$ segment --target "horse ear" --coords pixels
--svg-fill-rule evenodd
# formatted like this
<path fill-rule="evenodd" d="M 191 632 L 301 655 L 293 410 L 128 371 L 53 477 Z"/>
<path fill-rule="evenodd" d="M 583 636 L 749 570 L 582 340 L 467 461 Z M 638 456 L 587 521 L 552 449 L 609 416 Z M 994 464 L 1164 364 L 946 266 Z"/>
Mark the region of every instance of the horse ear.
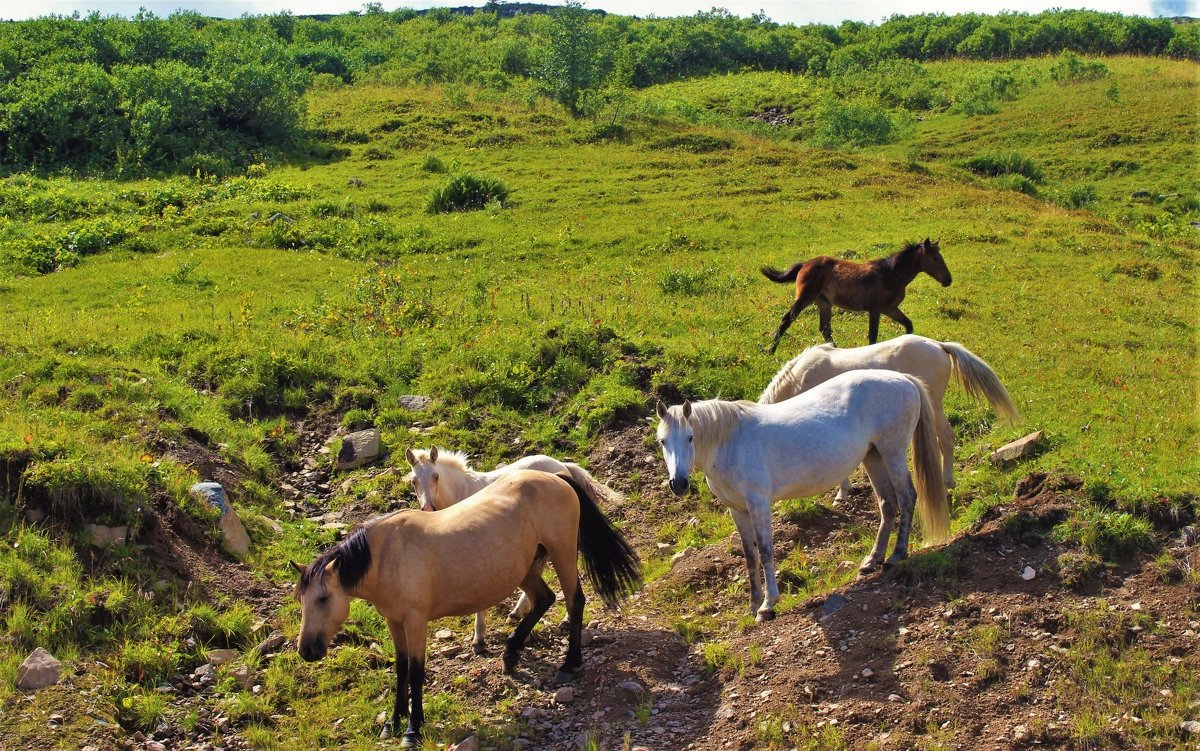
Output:
<path fill-rule="evenodd" d="M 689 419 L 691 415 L 692 410 L 692 406 L 690 400 L 685 400 L 682 410 L 683 416 L 685 419 Z"/>
<path fill-rule="evenodd" d="M 656 413 L 660 419 L 666 419 L 668 413 L 666 408 L 664 404 L 659 400 L 656 404 Z"/>
<path fill-rule="evenodd" d="M 405 455 L 410 464 L 414 466 L 418 463 L 414 452 L 411 447 L 406 450 Z"/>
<path fill-rule="evenodd" d="M 294 561 L 289 561 L 292 568 L 302 577 L 307 571 L 307 567 L 299 564 Z"/>
<path fill-rule="evenodd" d="M 931 245 L 931 241 L 928 237 L 923 240 L 923 245 L 926 249 L 930 249 Z"/>
<path fill-rule="evenodd" d="M 430 449 L 429 456 L 431 463 L 436 463 L 438 458 L 438 448 L 435 446 Z"/>

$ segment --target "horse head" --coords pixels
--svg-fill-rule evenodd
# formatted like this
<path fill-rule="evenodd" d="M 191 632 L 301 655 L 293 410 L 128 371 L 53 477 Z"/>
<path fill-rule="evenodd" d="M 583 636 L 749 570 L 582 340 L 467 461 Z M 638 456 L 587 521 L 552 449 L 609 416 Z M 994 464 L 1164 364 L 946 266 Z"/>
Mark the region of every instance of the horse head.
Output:
<path fill-rule="evenodd" d="M 918 245 L 918 254 L 921 270 L 928 274 L 945 287 L 951 286 L 952 276 L 940 252 L 939 242 L 927 238 Z"/>
<path fill-rule="evenodd" d="M 690 424 L 691 410 L 691 401 L 685 401 L 682 405 L 668 408 L 659 402 L 656 410 L 660 420 L 657 430 L 657 441 L 662 450 L 667 469 L 669 486 L 674 495 L 681 496 L 689 490 L 689 477 L 694 461 L 694 431 Z"/>
<path fill-rule="evenodd" d="M 337 574 L 338 560 L 324 560 L 323 556 L 308 567 L 290 563 L 300 576 L 294 591 L 294 597 L 301 604 L 302 612 L 300 631 L 297 641 L 298 652 L 305 661 L 321 660 L 328 653 L 328 645 L 348 616 L 351 598 L 345 591 Z"/>
<path fill-rule="evenodd" d="M 438 484 L 440 477 L 437 462 L 439 450 L 436 446 L 431 448 L 428 452 L 410 449 L 406 450 L 406 457 L 413 469 L 408 478 L 413 484 L 423 511 L 435 511 L 438 507 L 437 503 L 439 490 Z"/>

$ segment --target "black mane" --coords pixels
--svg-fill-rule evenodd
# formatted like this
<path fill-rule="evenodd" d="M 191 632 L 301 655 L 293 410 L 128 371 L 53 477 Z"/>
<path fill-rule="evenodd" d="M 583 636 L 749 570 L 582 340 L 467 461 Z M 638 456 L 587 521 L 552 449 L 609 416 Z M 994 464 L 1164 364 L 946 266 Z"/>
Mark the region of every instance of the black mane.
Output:
<path fill-rule="evenodd" d="M 885 258 L 880 259 L 882 264 L 889 270 L 895 270 L 902 257 L 909 252 L 917 250 L 922 246 L 922 242 L 906 242 L 901 250 Z"/>
<path fill-rule="evenodd" d="M 337 562 L 335 570 L 338 576 L 339 583 L 344 590 L 350 591 L 360 582 L 370 568 L 372 560 L 366 534 L 367 528 L 361 527 L 339 543 L 320 554 L 300 577 L 299 590 L 304 591 L 315 581 L 323 579 L 327 565 L 332 562 Z"/>

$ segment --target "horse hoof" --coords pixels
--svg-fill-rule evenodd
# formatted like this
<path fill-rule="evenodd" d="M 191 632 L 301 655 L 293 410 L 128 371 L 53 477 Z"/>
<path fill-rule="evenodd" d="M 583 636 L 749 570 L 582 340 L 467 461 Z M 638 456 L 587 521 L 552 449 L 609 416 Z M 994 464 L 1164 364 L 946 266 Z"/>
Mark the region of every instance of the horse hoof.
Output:
<path fill-rule="evenodd" d="M 401 749 L 414 748 L 419 748 L 421 744 L 421 736 L 419 732 L 410 730 L 404 733 L 400 746 Z"/>
<path fill-rule="evenodd" d="M 503 672 L 507 675 L 511 675 L 514 673 L 519 657 L 518 655 L 510 654 L 506 653 L 503 658 Z"/>
<path fill-rule="evenodd" d="M 487 648 L 485 643 L 480 642 L 478 643 L 473 643 L 473 650 L 476 655 L 487 655 Z"/>
<path fill-rule="evenodd" d="M 558 670 L 555 675 L 555 683 L 569 683 L 574 682 L 575 678 L 574 673 L 562 670 Z"/>
<path fill-rule="evenodd" d="M 759 611 L 756 615 L 756 622 L 761 623 L 774 620 L 776 616 L 775 612 L 772 610 L 766 610 L 764 611 Z"/>
<path fill-rule="evenodd" d="M 385 725 L 379 736 L 380 740 L 387 740 L 392 738 L 392 731 L 389 723 Z"/>

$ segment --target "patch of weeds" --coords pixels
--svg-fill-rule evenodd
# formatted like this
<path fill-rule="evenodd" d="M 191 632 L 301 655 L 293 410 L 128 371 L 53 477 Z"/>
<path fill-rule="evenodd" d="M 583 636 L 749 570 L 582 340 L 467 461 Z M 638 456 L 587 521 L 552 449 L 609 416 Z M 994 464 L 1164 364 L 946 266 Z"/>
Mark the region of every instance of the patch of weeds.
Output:
<path fill-rule="evenodd" d="M 658 284 L 660 291 L 666 294 L 685 296 L 696 296 L 701 295 L 712 290 L 715 273 L 711 268 L 702 267 L 694 270 L 684 269 L 672 269 L 664 273 Z"/>
<path fill-rule="evenodd" d="M 781 518 L 793 524 L 800 525 L 817 518 L 825 511 L 824 507 L 810 498 L 800 498 L 798 499 L 788 499 L 778 503 L 777 508 Z"/>
<path fill-rule="evenodd" d="M 432 153 L 427 153 L 421 164 L 421 169 L 426 172 L 438 174 L 444 173 L 448 171 L 446 164 L 436 155 Z"/>
<path fill-rule="evenodd" d="M 942 548 L 923 551 L 913 555 L 896 565 L 892 575 L 900 582 L 912 585 L 930 581 L 947 582 L 957 580 L 962 573 L 964 564 L 963 560 L 970 547 L 970 542 L 965 539 L 959 539 Z"/>
<path fill-rule="evenodd" d="M 1097 201 L 1099 197 L 1094 187 L 1089 184 L 1076 184 L 1064 188 L 1054 194 L 1054 202 L 1066 208 L 1073 209 L 1080 209 Z"/>
<path fill-rule="evenodd" d="M 1034 196 L 1038 196 L 1038 188 L 1035 182 L 1024 175 L 1014 174 L 1009 174 L 1001 176 L 996 183 L 1003 189 L 1021 193 L 1025 195 Z"/>
<path fill-rule="evenodd" d="M 1035 183 L 1040 182 L 1043 178 L 1043 168 L 1033 160 L 1014 151 L 1003 154 L 995 153 L 982 154 L 967 160 L 963 165 L 967 170 L 989 177 L 998 177 L 1004 175 L 1020 175 Z"/>
<path fill-rule="evenodd" d="M 1069 50 L 1064 50 L 1050 67 L 1050 78 L 1061 85 L 1091 81 L 1106 78 L 1109 74 L 1108 68 L 1103 63 L 1085 61 Z"/>
<path fill-rule="evenodd" d="M 1054 528 L 1052 534 L 1058 541 L 1077 545 L 1085 551 L 1108 561 L 1117 561 L 1125 559 L 1140 551 L 1154 548 L 1153 527 L 1147 519 L 1126 512 L 1106 510 L 1093 506 L 1086 506 L 1077 510 L 1063 522 Z"/>
<path fill-rule="evenodd" d="M 167 275 L 167 280 L 174 284 L 182 286 L 193 286 L 199 289 L 211 289 L 214 285 L 213 279 L 197 275 L 192 276 L 200 264 L 200 260 L 194 258 L 190 258 L 181 261 L 171 273 Z"/>
<path fill-rule="evenodd" d="M 703 647 L 704 670 L 707 678 L 726 671 L 740 675 L 745 669 L 745 662 L 736 655 L 728 644 L 723 642 L 706 642 Z"/>
<path fill-rule="evenodd" d="M 426 206 L 426 212 L 431 214 L 463 211 L 480 210 L 495 202 L 503 207 L 509 199 L 510 190 L 504 183 L 495 178 L 470 174 L 465 174 L 453 177 L 444 185 L 433 192 Z"/>
<path fill-rule="evenodd" d="M 674 149 L 696 154 L 709 153 L 731 149 L 734 143 L 732 139 L 696 133 L 686 133 L 656 140 L 648 144 L 648 148 L 657 150 Z"/>
<path fill-rule="evenodd" d="M 1107 276 L 1120 275 L 1132 278 L 1136 278 L 1145 279 L 1149 281 L 1155 281 L 1161 278 L 1162 274 L 1161 270 L 1157 265 L 1147 261 L 1137 261 L 1129 263 L 1118 263 L 1111 267 Z"/>

